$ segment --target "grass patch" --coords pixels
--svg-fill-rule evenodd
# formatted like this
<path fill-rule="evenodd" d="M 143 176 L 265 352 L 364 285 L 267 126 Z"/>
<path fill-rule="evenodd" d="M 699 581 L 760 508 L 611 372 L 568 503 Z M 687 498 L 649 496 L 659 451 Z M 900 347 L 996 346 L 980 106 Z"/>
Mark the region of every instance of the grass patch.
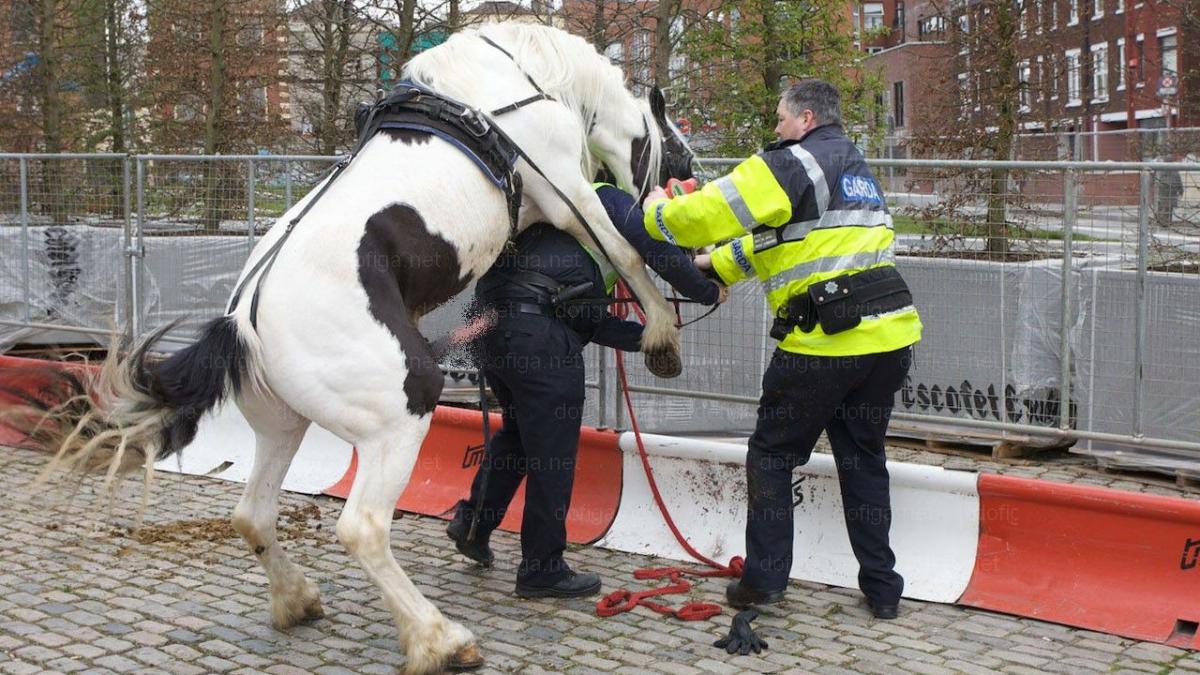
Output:
<path fill-rule="evenodd" d="M 941 217 L 929 219 L 918 218 L 911 216 L 893 214 L 894 231 L 898 234 L 976 237 L 987 237 L 986 229 L 981 223 L 969 221 L 951 220 Z M 1027 229 L 1010 223 L 1009 228 L 1009 237 L 1013 239 L 1062 240 L 1065 232 L 1059 230 L 1048 230 L 1039 228 Z M 1077 232 L 1072 237 L 1073 241 L 1110 241 L 1112 240 L 1083 234 Z"/>

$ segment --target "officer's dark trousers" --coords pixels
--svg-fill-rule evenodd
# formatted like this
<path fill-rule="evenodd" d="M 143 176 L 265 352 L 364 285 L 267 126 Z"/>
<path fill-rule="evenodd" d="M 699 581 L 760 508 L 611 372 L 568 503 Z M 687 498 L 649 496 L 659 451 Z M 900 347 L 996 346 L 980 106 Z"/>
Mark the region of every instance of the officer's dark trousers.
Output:
<path fill-rule="evenodd" d="M 748 494 L 747 555 L 743 583 L 756 590 L 774 591 L 786 588 L 792 563 L 794 522 L 792 485 L 794 468 L 807 462 L 822 430 L 828 434 L 838 471 L 847 528 L 852 549 L 860 565 L 859 586 L 867 597 L 877 604 L 895 604 L 903 591 L 903 578 L 894 571 L 895 557 L 888 542 L 891 517 L 888 474 L 885 463 L 884 441 L 895 393 L 899 390 L 912 360 L 910 347 L 893 352 L 851 357 L 813 357 L 776 350 L 764 377 L 756 429 L 749 442 L 747 460 Z"/>
<path fill-rule="evenodd" d="M 562 557 L 566 542 L 565 518 L 570 503 L 584 397 L 584 366 L 580 341 L 573 331 L 556 319 L 530 314 L 518 314 L 500 319 L 498 326 L 483 339 L 483 354 L 486 378 L 502 407 L 503 424 L 488 444 L 483 461 L 490 469 L 486 494 L 480 495 L 483 469 L 476 474 L 471 491 L 470 505 L 482 498 L 480 530 L 489 533 L 498 526 L 522 479 L 527 479 L 521 540 L 523 557 L 518 570 L 518 582 L 535 585 L 552 585 L 570 571 Z"/>

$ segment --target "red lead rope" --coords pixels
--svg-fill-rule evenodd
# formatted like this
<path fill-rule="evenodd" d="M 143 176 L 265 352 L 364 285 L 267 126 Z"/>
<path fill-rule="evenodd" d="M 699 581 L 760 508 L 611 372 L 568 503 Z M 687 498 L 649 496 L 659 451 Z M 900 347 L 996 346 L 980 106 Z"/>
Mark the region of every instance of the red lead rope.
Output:
<path fill-rule="evenodd" d="M 668 578 L 670 583 L 665 586 L 634 592 L 624 589 L 618 589 L 600 599 L 596 605 L 597 616 L 607 617 L 631 610 L 640 605 L 659 613 L 672 616 L 685 621 L 704 620 L 723 613 L 721 606 L 714 603 L 689 602 L 676 609 L 652 601 L 647 598 L 669 594 L 683 594 L 691 591 L 691 583 L 683 576 L 702 577 L 741 577 L 744 559 L 734 556 L 727 565 L 721 565 L 698 552 L 687 541 L 674 522 L 662 498 L 651 468 L 634 411 L 628 386 L 622 351 L 616 350 L 616 364 L 642 465 L 656 504 L 667 525 L 682 548 L 696 560 L 715 569 L 707 570 L 695 570 L 673 567 L 637 569 L 634 573 L 635 579 L 655 579 Z M 618 297 L 627 296 L 628 292 L 622 282 L 617 289 Z M 645 322 L 640 308 L 635 305 L 635 311 Z"/>

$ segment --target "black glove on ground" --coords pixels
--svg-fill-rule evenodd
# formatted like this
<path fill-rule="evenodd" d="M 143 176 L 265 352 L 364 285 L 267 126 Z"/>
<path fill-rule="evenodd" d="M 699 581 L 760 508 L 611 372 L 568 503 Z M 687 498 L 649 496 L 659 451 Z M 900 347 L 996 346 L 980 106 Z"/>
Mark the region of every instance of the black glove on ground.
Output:
<path fill-rule="evenodd" d="M 757 654 L 768 648 L 767 643 L 758 636 L 749 624 L 758 617 L 759 613 L 754 609 L 748 609 L 734 616 L 729 635 L 714 642 L 713 646 L 724 649 L 729 654 L 736 654 L 747 655 L 752 651 Z"/>

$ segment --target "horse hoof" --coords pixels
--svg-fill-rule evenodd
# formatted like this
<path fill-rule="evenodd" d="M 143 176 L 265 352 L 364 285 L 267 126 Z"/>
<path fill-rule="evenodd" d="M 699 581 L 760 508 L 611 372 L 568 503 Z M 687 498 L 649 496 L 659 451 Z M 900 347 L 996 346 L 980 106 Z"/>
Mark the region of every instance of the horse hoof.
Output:
<path fill-rule="evenodd" d="M 478 669 L 484 664 L 484 660 L 479 651 L 478 645 L 474 642 L 464 646 L 455 652 L 450 659 L 446 666 L 446 670 L 452 672 L 460 672 Z"/>
<path fill-rule="evenodd" d="M 645 352 L 644 363 L 648 371 L 660 378 L 668 379 L 678 377 L 682 371 L 682 363 L 678 352 L 671 348 Z"/>

